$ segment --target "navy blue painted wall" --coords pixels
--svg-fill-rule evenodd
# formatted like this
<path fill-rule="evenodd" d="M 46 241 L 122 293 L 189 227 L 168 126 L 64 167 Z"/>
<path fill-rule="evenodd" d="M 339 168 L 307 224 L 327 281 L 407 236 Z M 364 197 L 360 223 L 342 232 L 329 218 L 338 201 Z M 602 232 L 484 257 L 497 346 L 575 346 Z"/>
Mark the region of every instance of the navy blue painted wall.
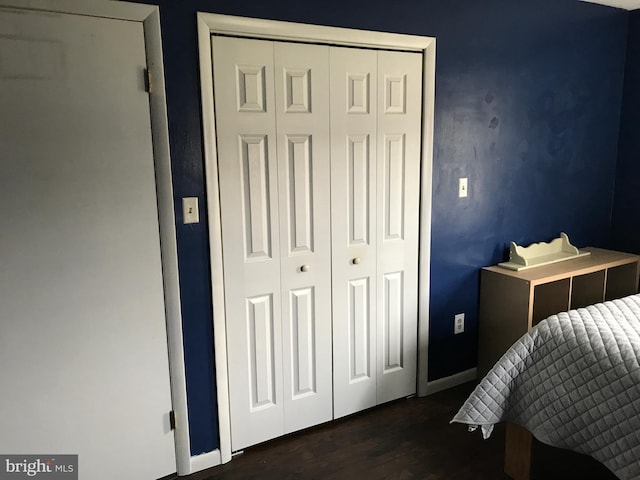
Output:
<path fill-rule="evenodd" d="M 619 148 L 613 217 L 612 242 L 612 247 L 618 249 L 635 253 L 640 253 L 640 225 L 638 214 L 640 210 L 640 91 L 638 87 L 640 83 L 640 9 L 630 13 L 629 22 L 623 105 L 621 119 Z"/>
<path fill-rule="evenodd" d="M 260 2 L 256 0 L 143 0 L 160 5 L 165 59 L 170 135 L 176 202 L 183 196 L 199 196 L 201 205 L 205 205 L 195 13 L 201 11 L 438 37 L 437 48 L 433 201 L 429 377 L 431 381 L 476 366 L 477 338 L 478 268 L 503 260 L 509 240 L 524 244 L 551 239 L 564 230 L 578 246 L 601 245 L 607 240 L 610 228 L 628 16 L 627 12 L 571 0 L 354 0 Z M 206 222 L 193 226 L 183 226 L 177 218 L 189 413 L 193 455 L 208 451 L 218 446 Z M 453 336 L 453 315 L 458 312 L 467 313 L 466 333 Z M 469 177 L 469 199 L 457 199 L 457 177 Z"/>

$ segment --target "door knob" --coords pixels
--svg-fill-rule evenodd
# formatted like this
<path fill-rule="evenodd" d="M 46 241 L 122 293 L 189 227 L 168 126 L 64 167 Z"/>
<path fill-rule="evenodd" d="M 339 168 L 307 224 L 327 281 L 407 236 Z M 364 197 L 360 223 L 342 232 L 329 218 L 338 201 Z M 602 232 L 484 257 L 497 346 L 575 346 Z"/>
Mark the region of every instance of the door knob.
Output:
<path fill-rule="evenodd" d="M 353 264 L 356 265 L 361 263 L 361 259 L 358 257 L 356 257 L 351 260 L 352 265 Z"/>
<path fill-rule="evenodd" d="M 310 265 L 303 265 L 300 267 L 300 271 L 303 272 L 308 272 L 310 267 L 308 266 Z"/>

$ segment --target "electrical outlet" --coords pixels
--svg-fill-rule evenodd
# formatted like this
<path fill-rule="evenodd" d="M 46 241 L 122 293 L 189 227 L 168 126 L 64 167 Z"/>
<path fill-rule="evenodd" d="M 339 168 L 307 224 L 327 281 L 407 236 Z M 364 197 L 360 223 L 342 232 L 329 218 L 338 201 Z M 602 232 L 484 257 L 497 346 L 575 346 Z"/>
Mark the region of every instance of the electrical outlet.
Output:
<path fill-rule="evenodd" d="M 464 177 L 459 179 L 459 198 L 463 198 L 468 196 L 468 178 Z"/>
<path fill-rule="evenodd" d="M 464 326 L 465 314 L 463 313 L 459 313 L 461 314 L 456 314 L 454 318 L 454 334 L 459 334 L 464 332 Z"/>

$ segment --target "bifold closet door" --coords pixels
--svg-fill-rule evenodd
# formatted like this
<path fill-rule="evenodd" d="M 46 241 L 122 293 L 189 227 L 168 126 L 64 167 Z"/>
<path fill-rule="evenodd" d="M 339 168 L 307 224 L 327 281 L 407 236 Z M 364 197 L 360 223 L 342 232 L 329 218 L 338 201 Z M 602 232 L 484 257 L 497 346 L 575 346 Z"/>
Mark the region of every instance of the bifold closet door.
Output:
<path fill-rule="evenodd" d="M 422 91 L 422 55 L 415 53 L 378 51 L 377 179 L 377 325 L 377 377 L 376 400 L 377 404 L 416 394 L 417 371 L 419 210 Z"/>
<path fill-rule="evenodd" d="M 213 36 L 212 40 L 220 195 L 232 446 L 235 450 L 416 392 L 418 226 L 420 165 L 422 56 L 417 54 Z"/>
<path fill-rule="evenodd" d="M 418 54 L 341 48 L 332 48 L 330 53 L 331 89 L 333 299 L 334 386 L 334 417 L 340 417 L 391 400 L 414 394 L 416 390 L 417 348 L 417 297 L 422 68 L 422 56 Z"/>
<path fill-rule="evenodd" d="M 217 139 L 223 248 L 223 256 L 232 441 L 233 450 L 283 434 L 284 414 L 282 396 L 283 378 L 280 273 L 280 248 L 278 198 L 278 178 L 274 105 L 273 68 L 273 46 L 270 42 L 214 37 L 212 43 L 213 53 Z"/>
<path fill-rule="evenodd" d="M 327 83 L 328 47 L 308 46 L 258 40 L 212 37 L 223 250 L 232 449 L 237 450 L 332 418 L 330 283 L 330 236 Z"/>
<path fill-rule="evenodd" d="M 376 300 L 377 242 L 376 188 L 377 152 L 376 134 L 377 126 L 377 51 L 335 47 L 330 51 L 331 93 L 331 158 L 333 309 L 334 395 L 334 417 L 338 418 L 376 405 L 376 324 L 377 304 Z"/>
<path fill-rule="evenodd" d="M 277 42 L 274 46 L 278 167 L 279 184 L 282 311 L 284 387 L 284 434 L 331 420 L 333 416 L 331 322 L 331 230 L 330 193 L 328 72 L 329 48 L 324 46 Z"/>

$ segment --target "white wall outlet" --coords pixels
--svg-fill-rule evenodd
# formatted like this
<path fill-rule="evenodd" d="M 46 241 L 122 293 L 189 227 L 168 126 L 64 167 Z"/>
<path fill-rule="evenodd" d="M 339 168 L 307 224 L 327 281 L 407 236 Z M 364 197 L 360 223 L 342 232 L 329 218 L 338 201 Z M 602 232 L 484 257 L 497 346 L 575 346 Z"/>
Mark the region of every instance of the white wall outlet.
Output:
<path fill-rule="evenodd" d="M 463 198 L 468 196 L 468 179 L 469 178 L 465 177 L 463 178 L 459 178 L 459 198 Z"/>
<path fill-rule="evenodd" d="M 188 224 L 199 223 L 199 219 L 198 198 L 196 197 L 182 197 L 183 213 L 183 223 Z"/>
<path fill-rule="evenodd" d="M 454 334 L 459 334 L 464 332 L 464 327 L 465 315 L 464 313 L 460 313 L 455 315 L 454 320 Z"/>

